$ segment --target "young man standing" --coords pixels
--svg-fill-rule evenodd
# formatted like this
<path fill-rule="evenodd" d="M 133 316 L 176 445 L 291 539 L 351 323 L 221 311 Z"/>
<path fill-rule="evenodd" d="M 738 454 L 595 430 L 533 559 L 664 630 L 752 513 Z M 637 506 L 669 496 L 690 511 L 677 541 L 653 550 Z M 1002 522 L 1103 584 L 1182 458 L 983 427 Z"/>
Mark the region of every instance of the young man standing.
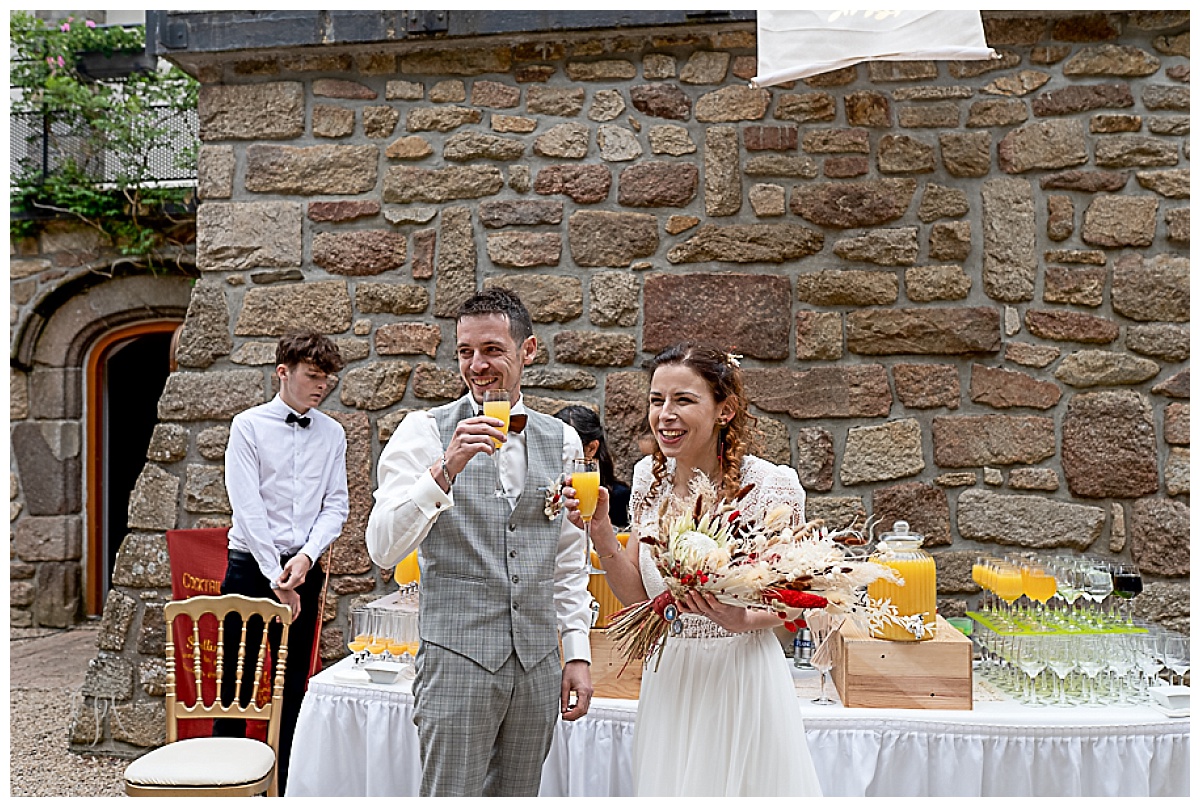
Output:
<path fill-rule="evenodd" d="M 221 593 L 276 599 L 292 610 L 281 717 L 278 768 L 280 794 L 285 792 L 292 737 L 305 690 L 315 636 L 324 572 L 315 562 L 341 531 L 349 511 L 345 457 L 347 439 L 340 423 L 316 409 L 330 390 L 331 376 L 345 365 L 337 348 L 328 337 L 309 329 L 284 335 L 277 344 L 275 373 L 280 391 L 273 400 L 240 413 L 232 420 L 225 458 L 226 484 L 234 521 L 228 537 L 228 565 Z M 215 720 L 215 736 L 244 736 L 244 720 Z M 223 697 L 231 699 L 236 665 L 226 663 Z M 228 627 L 226 658 L 237 658 L 237 633 L 232 640 L 234 656 L 230 656 Z M 274 651 L 280 637 L 277 625 L 270 639 Z M 253 658 L 258 648 L 247 643 L 247 658 Z"/>
<path fill-rule="evenodd" d="M 542 490 L 584 453 L 577 433 L 559 420 L 524 408 L 520 387 L 522 371 L 536 356 L 536 341 L 527 309 L 513 293 L 493 288 L 464 301 L 455 319 L 458 367 L 469 393 L 453 403 L 408 415 L 388 442 L 379 463 L 379 486 L 367 530 L 367 546 L 374 563 L 391 567 L 418 546 L 421 572 L 420 645 L 413 691 L 422 766 L 421 794 L 459 796 L 536 796 L 557 720 L 576 720 L 587 712 L 591 700 L 588 579 L 584 533 L 561 516 L 546 517 Z M 502 422 L 480 414 L 485 390 L 507 389 L 513 417 L 507 437 L 497 429 Z M 504 440 L 495 463 L 493 440 Z"/>

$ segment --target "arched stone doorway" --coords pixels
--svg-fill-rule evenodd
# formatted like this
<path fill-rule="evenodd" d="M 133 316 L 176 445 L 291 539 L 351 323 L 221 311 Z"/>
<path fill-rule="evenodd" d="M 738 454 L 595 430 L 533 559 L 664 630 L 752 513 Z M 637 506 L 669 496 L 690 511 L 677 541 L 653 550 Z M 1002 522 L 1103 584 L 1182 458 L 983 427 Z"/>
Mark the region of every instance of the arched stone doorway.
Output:
<path fill-rule="evenodd" d="M 85 486 L 86 538 L 83 563 L 85 615 L 100 615 L 110 584 L 117 552 L 127 532 L 128 506 L 131 491 L 144 465 L 157 416 L 157 403 L 172 367 L 173 338 L 180 324 L 177 318 L 134 323 L 104 334 L 92 347 L 85 362 L 84 383 L 86 391 L 84 452 L 87 459 Z"/>
<path fill-rule="evenodd" d="M 105 467 L 104 441 L 92 425 L 105 419 L 92 394 L 107 387 L 96 382 L 114 363 L 127 380 L 118 385 L 125 397 L 109 402 L 146 421 L 141 428 L 152 431 L 154 410 L 161 388 L 150 381 L 158 373 L 142 369 L 145 380 L 127 381 L 138 374 L 136 356 L 155 352 L 170 355 L 160 344 L 185 319 L 193 279 L 181 274 L 112 276 L 88 270 L 68 277 L 33 303 L 13 330 L 10 359 L 11 373 L 10 429 L 12 486 L 18 513 L 12 522 L 12 615 L 14 625 L 66 627 L 86 615 L 100 615 L 108 585 L 109 561 L 123 537 L 123 530 L 109 526 L 111 549 L 105 545 L 104 531 L 91 517 L 92 506 L 118 488 L 90 470 Z M 133 479 L 145 460 L 145 444 L 139 450 L 131 438 L 121 462 L 137 464 Z M 111 525 L 124 518 L 120 505 L 108 504 Z M 108 444 L 125 439 L 118 434 L 108 437 Z M 132 400 L 144 397 L 145 407 Z M 170 368 L 161 367 L 163 380 Z"/>

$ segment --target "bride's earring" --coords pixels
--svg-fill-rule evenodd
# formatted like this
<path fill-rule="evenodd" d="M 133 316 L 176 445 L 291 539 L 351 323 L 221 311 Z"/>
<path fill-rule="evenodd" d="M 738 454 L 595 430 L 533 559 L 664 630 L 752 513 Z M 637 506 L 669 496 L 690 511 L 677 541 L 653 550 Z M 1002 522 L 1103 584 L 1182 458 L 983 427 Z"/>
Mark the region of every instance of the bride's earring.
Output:
<path fill-rule="evenodd" d="M 718 420 L 716 425 L 718 429 L 718 464 L 723 475 L 724 468 L 725 452 L 725 431 L 729 424 L 726 420 Z"/>

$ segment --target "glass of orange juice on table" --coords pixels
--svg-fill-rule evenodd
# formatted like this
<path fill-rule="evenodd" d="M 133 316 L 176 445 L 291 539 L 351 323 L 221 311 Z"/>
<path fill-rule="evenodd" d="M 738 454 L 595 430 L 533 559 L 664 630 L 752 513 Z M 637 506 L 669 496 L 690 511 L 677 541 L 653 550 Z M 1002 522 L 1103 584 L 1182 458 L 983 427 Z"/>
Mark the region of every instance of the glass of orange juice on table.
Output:
<path fill-rule="evenodd" d="M 394 660 L 399 661 L 408 648 L 403 636 L 402 629 L 401 612 L 392 609 L 388 609 L 383 612 L 383 620 L 386 626 L 386 631 L 385 635 L 388 655 Z"/>
<path fill-rule="evenodd" d="M 993 590 L 996 595 L 1007 604 L 1007 615 L 1011 620 L 1014 616 L 1013 605 L 1021 596 L 1023 592 L 1023 584 L 1020 567 L 1006 563 L 998 563 L 995 569 L 993 584 Z"/>
<path fill-rule="evenodd" d="M 598 501 L 599 479 L 599 469 L 598 462 L 593 459 L 581 458 L 574 460 L 570 485 L 575 489 L 576 497 L 579 501 L 579 510 L 584 522 L 589 561 L 592 552 L 590 538 L 590 523 L 594 515 Z M 598 571 L 593 568 L 592 573 Z"/>
<path fill-rule="evenodd" d="M 483 401 L 483 414 L 488 417 L 496 418 L 504 423 L 498 429 L 507 436 L 511 415 L 511 404 L 508 391 L 504 389 L 485 390 Z M 495 495 L 502 498 L 506 495 L 500 475 L 500 449 L 503 442 L 493 439 L 495 450 L 493 457 L 496 465 L 497 477 Z"/>
<path fill-rule="evenodd" d="M 401 635 L 406 647 L 405 661 L 410 662 L 414 660 L 420 645 L 418 612 L 414 610 L 406 610 L 399 613 L 401 621 Z"/>
<path fill-rule="evenodd" d="M 368 613 L 366 609 L 359 608 L 352 610 L 350 618 L 350 638 L 347 644 L 348 648 L 355 656 L 354 667 L 360 667 L 364 660 L 360 655 L 367 649 L 369 635 Z"/>
<path fill-rule="evenodd" d="M 1056 580 L 1052 573 L 1044 567 L 1036 565 L 1028 565 L 1022 568 L 1023 592 L 1030 600 L 1038 602 L 1037 615 L 1039 620 L 1045 616 L 1046 602 L 1055 595 L 1057 588 Z"/>
<path fill-rule="evenodd" d="M 376 608 L 368 609 L 369 615 L 369 627 L 366 651 L 373 657 L 381 658 L 387 649 L 387 631 L 386 614 L 383 610 Z"/>

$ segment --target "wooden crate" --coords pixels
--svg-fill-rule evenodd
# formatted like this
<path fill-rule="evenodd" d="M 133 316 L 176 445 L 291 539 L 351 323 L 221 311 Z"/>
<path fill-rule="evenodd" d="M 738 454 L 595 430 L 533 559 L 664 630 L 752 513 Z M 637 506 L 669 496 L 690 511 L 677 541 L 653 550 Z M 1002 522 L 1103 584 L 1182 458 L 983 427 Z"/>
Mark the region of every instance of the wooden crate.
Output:
<path fill-rule="evenodd" d="M 972 642 L 942 617 L 937 616 L 937 638 L 921 642 L 898 642 L 872 638 L 867 630 L 847 620 L 835 640 L 832 678 L 843 703 L 846 707 L 971 710 L 972 706 Z"/>

